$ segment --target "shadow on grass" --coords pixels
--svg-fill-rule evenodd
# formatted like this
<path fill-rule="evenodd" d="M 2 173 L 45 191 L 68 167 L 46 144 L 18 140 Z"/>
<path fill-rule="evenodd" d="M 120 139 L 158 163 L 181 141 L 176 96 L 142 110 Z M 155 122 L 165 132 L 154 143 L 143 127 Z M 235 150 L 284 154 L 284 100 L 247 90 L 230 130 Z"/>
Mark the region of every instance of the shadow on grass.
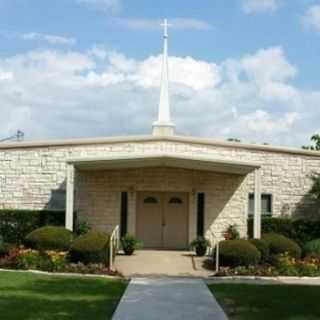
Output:
<path fill-rule="evenodd" d="M 0 311 L 2 319 L 11 320 L 24 319 L 41 320 L 66 319 L 70 320 L 77 319 L 81 320 L 90 319 L 111 319 L 113 313 L 117 305 L 118 300 L 113 299 L 87 300 L 71 300 L 67 299 L 55 300 L 49 300 L 44 297 L 36 297 L 8 296 L 0 298 Z"/>
<path fill-rule="evenodd" d="M 83 279 L 81 278 L 49 277 L 26 274 L 7 274 L 5 278 L 0 279 L 0 318 L 7 320 L 25 319 L 40 320 L 66 319 L 71 320 L 75 319 L 79 320 L 90 319 L 111 319 L 113 313 L 124 291 L 126 286 L 125 282 L 94 278 Z"/>
<path fill-rule="evenodd" d="M 320 287 L 316 286 L 292 285 L 274 285 L 230 284 L 216 284 L 208 286 L 223 307 L 231 320 L 267 320 L 271 319 L 292 320 L 313 320 L 320 319 L 320 307 L 319 303 Z"/>
<path fill-rule="evenodd" d="M 103 279 L 95 278 L 68 278 L 52 276 L 47 279 L 40 278 L 36 278 L 32 281 L 19 285 L 18 289 L 21 291 L 40 294 L 61 295 L 62 294 L 72 296 L 81 293 L 87 296 L 93 295 L 97 296 L 101 295 L 104 296 L 110 293 L 114 294 L 115 292 L 119 293 L 119 281 L 115 281 Z M 0 289 L 8 292 L 17 290 L 17 286 L 1 286 L 0 284 Z"/>

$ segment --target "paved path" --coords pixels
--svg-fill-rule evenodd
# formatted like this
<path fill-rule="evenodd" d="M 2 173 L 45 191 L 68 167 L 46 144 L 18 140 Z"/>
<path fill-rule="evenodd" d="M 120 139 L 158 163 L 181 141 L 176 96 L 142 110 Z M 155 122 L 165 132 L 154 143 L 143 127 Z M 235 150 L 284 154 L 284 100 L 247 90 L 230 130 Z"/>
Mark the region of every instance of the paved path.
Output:
<path fill-rule="evenodd" d="M 113 320 L 183 320 L 227 320 L 226 316 L 208 289 L 203 280 L 200 279 L 166 278 L 153 279 L 149 278 L 134 278 L 131 281 L 114 315 Z"/>
<path fill-rule="evenodd" d="M 207 277 L 213 274 L 213 270 L 207 270 L 202 267 L 206 260 L 211 262 L 210 258 L 202 258 L 194 257 L 193 253 L 189 251 L 181 251 L 151 250 L 137 250 L 133 256 L 127 256 L 120 254 L 115 258 L 115 268 L 126 277 L 159 277 L 163 277 L 170 276 L 177 277 L 181 276 L 186 277 Z"/>

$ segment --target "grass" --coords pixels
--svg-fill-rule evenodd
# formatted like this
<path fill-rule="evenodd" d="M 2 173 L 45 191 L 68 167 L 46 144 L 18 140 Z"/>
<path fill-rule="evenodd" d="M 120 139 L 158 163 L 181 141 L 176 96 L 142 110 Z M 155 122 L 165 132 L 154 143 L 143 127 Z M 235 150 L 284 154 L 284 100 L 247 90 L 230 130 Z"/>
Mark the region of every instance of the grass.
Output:
<path fill-rule="evenodd" d="M 0 319 L 13 320 L 21 319 L 28 320 L 49 320 L 53 319 L 64 320 L 110 319 L 127 285 L 124 281 L 99 278 L 90 278 L 72 277 L 37 275 L 30 273 L 22 273 L 0 272 Z"/>
<path fill-rule="evenodd" d="M 320 319 L 320 306 L 319 302 L 320 292 L 320 286 L 286 285 L 262 285 L 240 284 L 216 284 L 208 286 L 209 288 L 223 308 L 231 320 L 268 320 L 272 319 L 291 320 L 311 320 Z"/>

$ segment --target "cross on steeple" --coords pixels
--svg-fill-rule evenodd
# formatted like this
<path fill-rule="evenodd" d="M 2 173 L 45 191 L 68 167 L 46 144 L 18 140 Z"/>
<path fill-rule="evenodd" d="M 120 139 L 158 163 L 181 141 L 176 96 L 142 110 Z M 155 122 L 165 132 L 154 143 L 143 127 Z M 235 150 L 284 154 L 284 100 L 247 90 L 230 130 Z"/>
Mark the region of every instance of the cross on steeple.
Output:
<path fill-rule="evenodd" d="M 162 27 L 164 27 L 164 38 L 168 38 L 168 27 L 173 26 L 170 24 L 168 24 L 167 19 L 164 19 L 164 22 L 162 23 L 161 24 Z"/>
<path fill-rule="evenodd" d="M 158 115 L 158 120 L 153 123 L 153 135 L 173 135 L 175 126 L 171 121 L 170 114 L 169 91 L 169 83 L 168 60 L 168 27 L 170 26 L 167 21 L 167 19 L 164 19 L 164 22 L 160 25 L 164 27 L 164 43 L 163 56 L 162 67 L 161 88 L 160 99 Z"/>

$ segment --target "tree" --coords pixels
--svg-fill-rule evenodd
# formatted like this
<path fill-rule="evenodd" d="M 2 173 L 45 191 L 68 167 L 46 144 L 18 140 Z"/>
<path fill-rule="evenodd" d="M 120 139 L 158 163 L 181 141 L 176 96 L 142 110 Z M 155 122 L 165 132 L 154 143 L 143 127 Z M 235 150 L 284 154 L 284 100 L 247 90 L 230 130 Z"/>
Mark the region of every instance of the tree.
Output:
<path fill-rule="evenodd" d="M 312 197 L 319 201 L 320 201 L 320 173 L 313 173 L 312 177 L 311 175 L 311 179 L 313 183 L 313 185 L 311 189 L 310 188 L 310 193 Z"/>
<path fill-rule="evenodd" d="M 234 138 L 228 138 L 227 141 L 231 142 L 235 142 L 239 143 L 242 141 L 240 139 Z"/>
<path fill-rule="evenodd" d="M 304 149 L 309 150 L 320 151 L 320 135 L 318 134 L 314 134 L 311 138 L 310 140 L 314 143 L 314 145 L 304 146 L 301 147 Z"/>

